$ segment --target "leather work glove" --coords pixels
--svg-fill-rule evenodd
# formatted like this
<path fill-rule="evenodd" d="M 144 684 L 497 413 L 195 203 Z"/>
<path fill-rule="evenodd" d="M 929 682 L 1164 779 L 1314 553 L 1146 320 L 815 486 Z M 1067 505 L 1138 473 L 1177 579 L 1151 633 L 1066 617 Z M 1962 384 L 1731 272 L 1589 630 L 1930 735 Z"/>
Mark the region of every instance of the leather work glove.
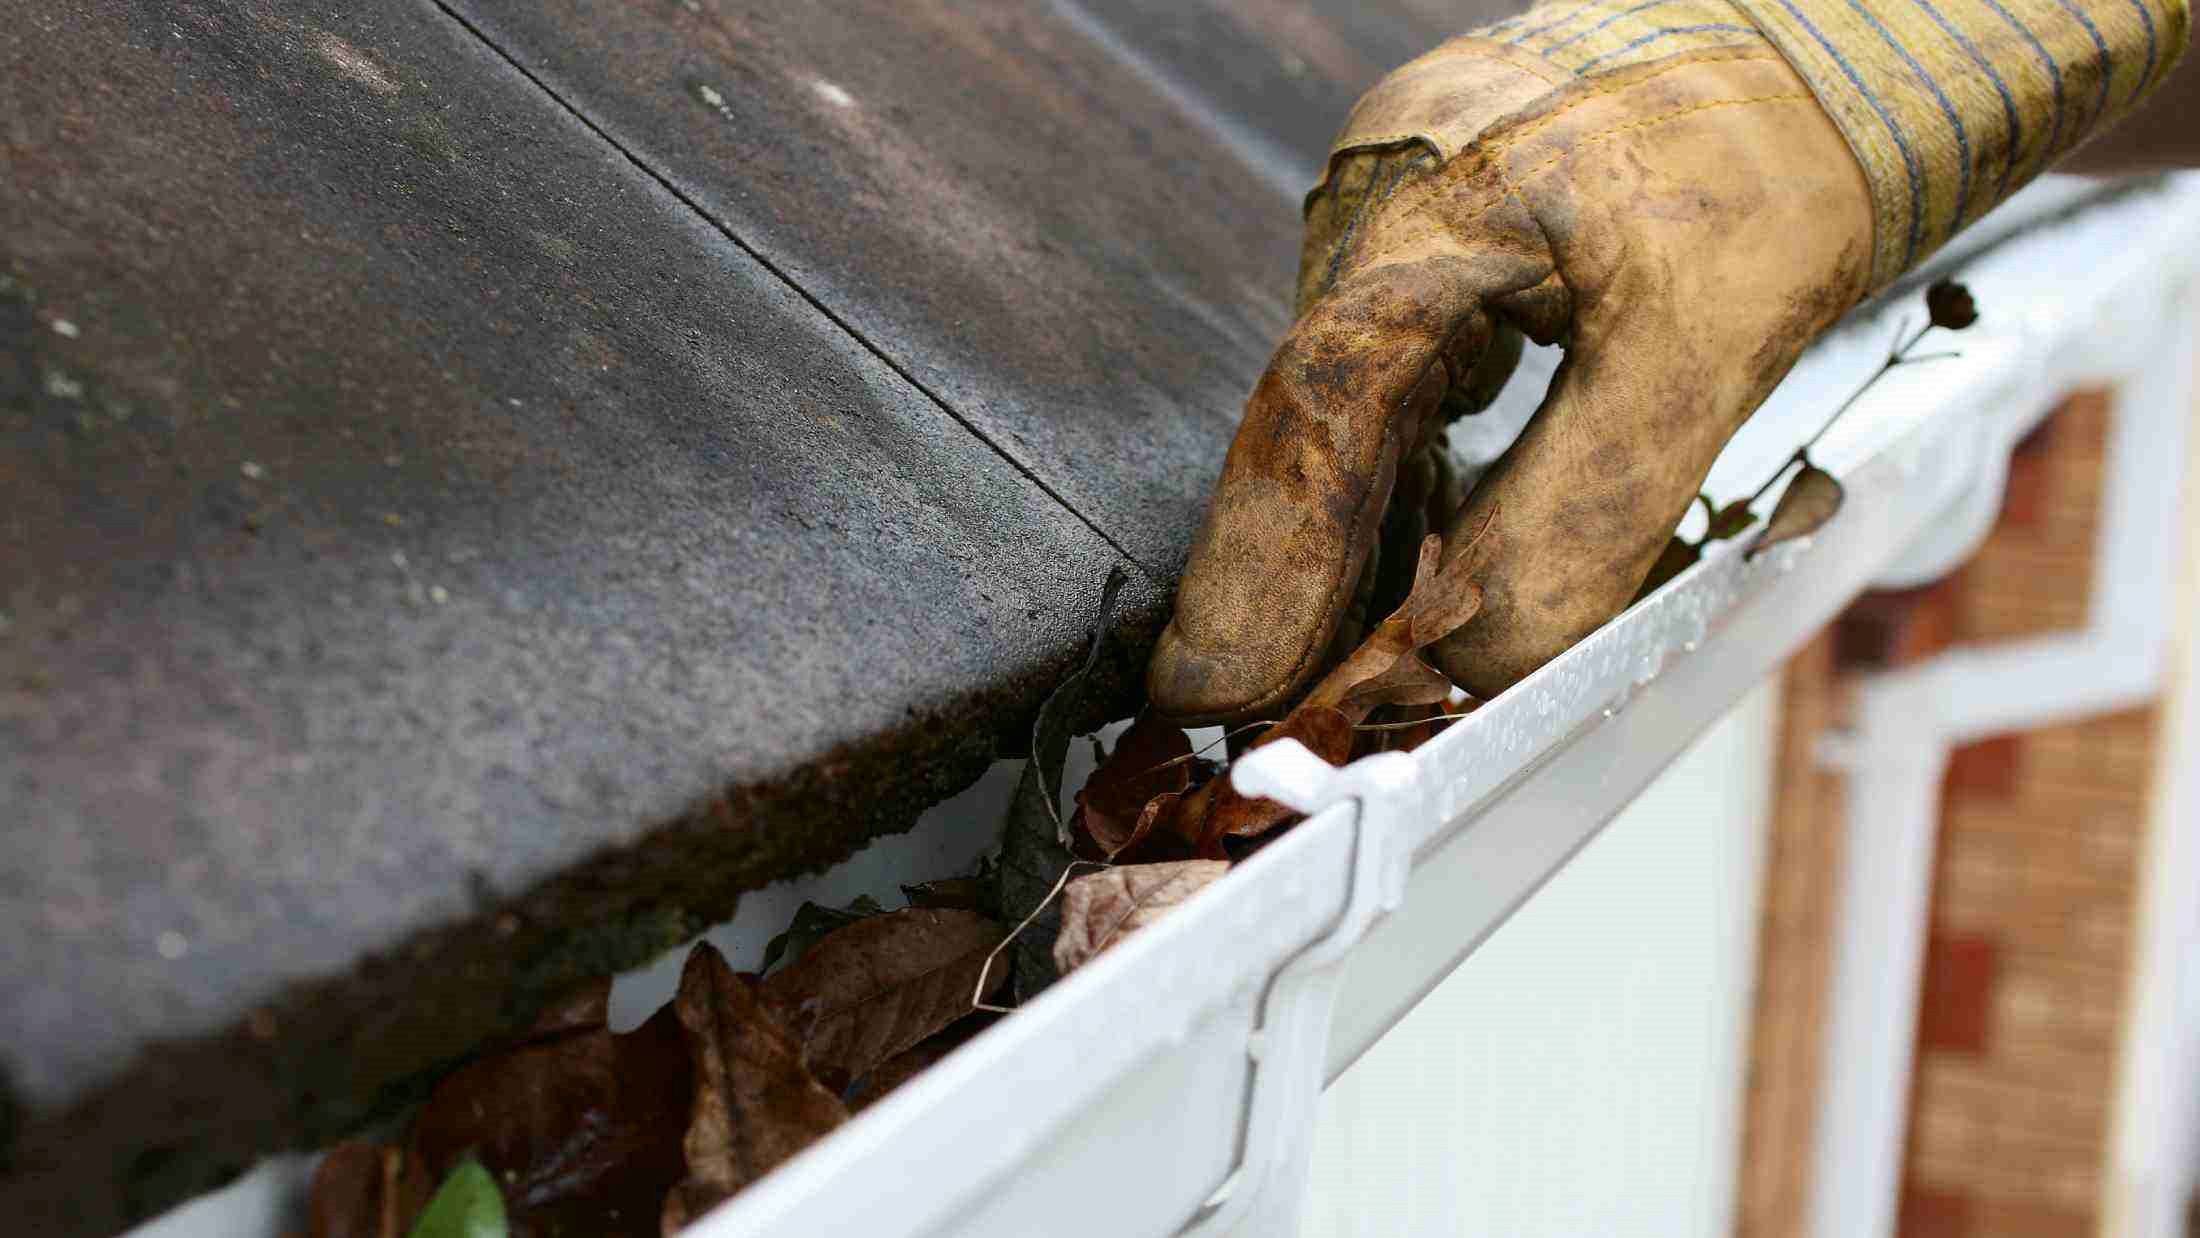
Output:
<path fill-rule="evenodd" d="M 1482 609 L 1429 652 L 1454 682 L 1480 699 L 1495 695 L 1601 625 L 1631 600 L 1725 444 L 1817 335 L 2161 81 L 2187 40 L 2186 0 L 1651 0 L 1548 4 L 1448 43 L 1391 73 L 1357 104 L 1307 205 L 1296 321 L 1250 397 L 1148 675 L 1153 706 L 1180 721 L 1230 721 L 1278 714 L 1404 592 L 1422 534 L 1444 532 L 1446 554 L 1472 553 Z M 1485 406 L 1508 377 L 1523 335 L 1566 352 L 1541 409 L 1463 503 L 1441 447 L 1445 421 Z"/>

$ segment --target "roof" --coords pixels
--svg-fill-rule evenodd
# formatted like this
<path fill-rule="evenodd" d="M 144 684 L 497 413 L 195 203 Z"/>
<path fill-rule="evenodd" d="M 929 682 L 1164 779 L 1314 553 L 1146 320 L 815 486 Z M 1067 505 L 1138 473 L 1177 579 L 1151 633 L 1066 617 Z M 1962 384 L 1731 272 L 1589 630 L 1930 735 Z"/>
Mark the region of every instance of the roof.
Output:
<path fill-rule="evenodd" d="M 1409 1 L 782 4 L 670 0 L 645 5 L 61 0 L 0 49 L 0 492 L 0 825 L 12 858 L 0 896 L 0 1059 L 28 1116 L 6 1192 L 61 1224 L 110 1225 L 104 1192 L 135 1214 L 207 1184 L 271 1147 L 323 1138 L 403 1099 L 391 1086 L 452 1059 L 574 977 L 638 962 L 728 913 L 739 890 L 832 861 L 974 778 L 1076 655 L 1110 564 L 1135 574 L 1117 666 L 1126 681 L 1161 614 L 1243 396 L 1287 323 L 1298 195 L 1356 92 L 1474 16 L 1422 17 Z"/>

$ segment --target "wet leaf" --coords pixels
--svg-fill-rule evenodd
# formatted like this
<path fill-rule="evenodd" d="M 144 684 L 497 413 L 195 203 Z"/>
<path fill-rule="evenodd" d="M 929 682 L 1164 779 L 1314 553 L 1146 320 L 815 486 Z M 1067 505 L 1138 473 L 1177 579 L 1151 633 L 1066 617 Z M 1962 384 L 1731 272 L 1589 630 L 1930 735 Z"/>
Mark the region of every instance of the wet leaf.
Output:
<path fill-rule="evenodd" d="M 1099 853 L 1095 858 L 1112 858 L 1149 832 L 1158 813 L 1167 807 L 1153 805 L 1157 798 L 1183 792 L 1189 785 L 1192 772 L 1190 740 L 1183 730 L 1148 713 L 1143 713 L 1120 738 L 1113 753 L 1095 770 L 1078 794 L 1072 835 L 1088 836 Z"/>
<path fill-rule="evenodd" d="M 480 1162 L 469 1159 L 460 1163 L 445 1179 L 409 1233 L 409 1238 L 505 1238 L 508 1233 L 504 1206 L 496 1182 Z"/>
<path fill-rule="evenodd" d="M 1698 546 L 1675 536 L 1669 539 L 1664 549 L 1655 561 L 1633 600 L 1640 601 L 1679 575 L 1700 560 L 1701 552 Z"/>
<path fill-rule="evenodd" d="M 830 932 L 865 918 L 883 913 L 884 908 L 868 896 L 860 896 L 845 908 L 833 908 L 807 901 L 797 910 L 788 929 L 768 941 L 763 956 L 762 971 L 768 974 L 776 968 L 790 964 Z"/>
<path fill-rule="evenodd" d="M 1832 519 L 1843 503 L 1844 491 L 1839 481 L 1821 469 L 1807 463 L 1784 491 L 1762 536 L 1749 552 L 1752 557 L 1775 545 L 1810 535 Z"/>
<path fill-rule="evenodd" d="M 999 1017 L 985 1012 L 975 1012 L 881 1063 L 849 1089 L 846 1099 L 851 1111 L 860 1112 L 945 1057 Z"/>
<path fill-rule="evenodd" d="M 859 921 L 826 936 L 796 963 L 765 979 L 758 994 L 766 1007 L 799 1043 L 804 1066 L 826 1087 L 838 1091 L 886 1060 L 971 1012 L 981 973 L 988 974 L 984 992 L 991 993 L 1006 976 L 1006 967 L 997 959 L 989 973 L 986 964 L 1006 932 L 997 922 L 968 911 L 909 909 Z"/>
<path fill-rule="evenodd" d="M 663 1193 L 685 1172 L 679 1132 L 687 1123 L 692 1087 L 689 1056 L 676 1016 L 668 1007 L 631 1033 L 613 1035 L 604 1023 L 610 981 L 603 980 L 552 1006 L 536 1024 L 542 1034 L 466 1065 L 440 1083 L 414 1120 L 409 1140 L 432 1180 L 477 1157 L 501 1183 L 514 1235 L 642 1235 L 652 1233 Z"/>
<path fill-rule="evenodd" d="M 662 1232 L 672 1233 L 846 1121 L 847 1110 L 835 1094 L 821 1086 L 803 1065 L 799 1046 L 751 988 L 708 943 L 699 943 L 690 954 L 671 1008 L 694 1064 L 695 1087 L 682 1142 L 686 1174 L 662 1199 Z"/>
<path fill-rule="evenodd" d="M 950 878 L 900 886 L 910 906 L 920 908 L 983 911 L 987 904 L 990 873 L 965 877 Z"/>
<path fill-rule="evenodd" d="M 1098 663 L 1126 577 L 1120 567 L 1110 570 L 1085 661 L 1057 687 L 1042 706 L 1033 726 L 1032 752 L 1012 798 L 1004 826 L 994 903 L 1001 918 L 1013 926 L 1031 918 L 1011 947 L 1017 996 L 1026 999 L 1051 983 L 1055 976 L 1049 947 L 1059 926 L 1059 909 L 1048 902 L 1062 875 L 1074 859 L 1066 824 L 1059 814 L 1059 786 L 1073 726 L 1087 714 L 1093 685 L 1092 670 Z"/>
<path fill-rule="evenodd" d="M 1230 864 L 1215 860 L 1193 860 L 1170 863 L 1119 866 L 1073 879 L 1064 890 L 1063 925 L 1053 949 L 1057 966 L 1064 973 L 1087 961 L 1132 932 L 1156 920 L 1223 875 Z"/>

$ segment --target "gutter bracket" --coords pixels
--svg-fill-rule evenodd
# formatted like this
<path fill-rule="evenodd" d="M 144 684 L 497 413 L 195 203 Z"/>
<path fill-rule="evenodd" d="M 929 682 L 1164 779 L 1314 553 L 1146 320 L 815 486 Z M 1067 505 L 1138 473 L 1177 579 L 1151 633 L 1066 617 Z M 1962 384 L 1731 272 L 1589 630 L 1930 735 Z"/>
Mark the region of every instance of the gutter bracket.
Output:
<path fill-rule="evenodd" d="M 1431 802 L 1418 762 L 1403 753 L 1378 753 L 1338 769 L 1293 740 L 1285 739 L 1247 753 L 1231 767 L 1232 784 L 1241 794 L 1270 798 L 1311 816 L 1340 803 L 1352 803 L 1353 817 L 1337 826 L 1354 831 L 1344 907 L 1328 933 L 1306 945 L 1269 979 L 1246 1051 L 1253 1063 L 1241 1120 L 1239 1162 L 1182 1233 L 1207 1238 L 1298 1234 L 1304 1210 L 1319 1100 L 1324 1087 L 1330 1023 L 1344 960 L 1375 924 L 1403 902 L 1412 856 L 1407 825 L 1423 817 Z"/>

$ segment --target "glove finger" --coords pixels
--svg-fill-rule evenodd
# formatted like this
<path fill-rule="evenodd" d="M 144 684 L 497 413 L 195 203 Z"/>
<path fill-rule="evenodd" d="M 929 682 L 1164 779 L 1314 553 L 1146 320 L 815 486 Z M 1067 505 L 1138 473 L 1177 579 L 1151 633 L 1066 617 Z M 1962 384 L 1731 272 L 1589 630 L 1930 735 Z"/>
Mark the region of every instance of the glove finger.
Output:
<path fill-rule="evenodd" d="M 1677 352 L 1672 338 L 1653 324 L 1674 321 L 1669 308 L 1637 305 L 1610 332 L 1584 331 L 1560 368 L 1544 401 L 1512 446 L 1491 466 L 1448 528 L 1446 546 L 1462 546 L 1495 508 L 1494 536 L 1483 540 L 1473 577 L 1483 590 L 1483 607 L 1470 621 L 1432 648 L 1432 658 L 1459 686 L 1480 699 L 1492 697 L 1566 649 L 1626 607 L 1692 502 L 1720 449 L 1763 390 L 1752 385 L 1700 381 L 1707 367 Z"/>
<path fill-rule="evenodd" d="M 1325 296 L 1297 323 L 1251 395 L 1180 587 L 1175 614 L 1162 634 L 1149 669 L 1149 700 L 1164 714 L 1186 720 L 1235 720 L 1278 710 L 1323 667 L 1325 654 L 1375 544 L 1401 461 L 1422 444 L 1451 381 L 1448 357 L 1478 355 L 1491 330 L 1468 264 L 1432 258 L 1356 271 Z"/>

